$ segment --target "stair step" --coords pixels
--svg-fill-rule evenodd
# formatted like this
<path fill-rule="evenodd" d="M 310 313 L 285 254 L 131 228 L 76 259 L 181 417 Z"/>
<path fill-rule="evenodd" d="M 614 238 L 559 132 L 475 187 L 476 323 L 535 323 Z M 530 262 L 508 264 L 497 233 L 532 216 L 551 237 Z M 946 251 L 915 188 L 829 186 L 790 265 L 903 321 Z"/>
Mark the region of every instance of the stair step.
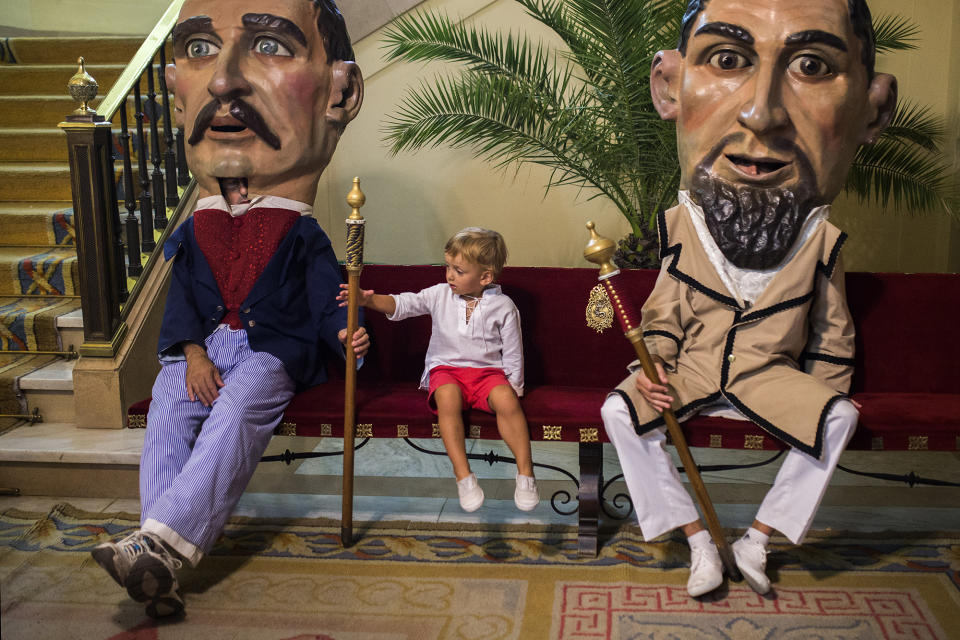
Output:
<path fill-rule="evenodd" d="M 43 246 L 63 246 L 75 244 L 75 232 L 72 207 L 67 201 L 51 208 L 29 208 L 21 206 L 10 206 L 6 203 L 0 209 L 0 245 Z"/>
<path fill-rule="evenodd" d="M 32 95 L 0 96 L 0 128 L 49 128 L 57 131 L 57 126 L 79 106 L 69 95 L 58 96 L 54 95 Z M 134 96 L 127 96 L 127 114 L 130 131 L 136 131 L 135 108 Z M 158 94 L 156 98 L 157 105 L 158 125 L 161 130 L 163 126 L 162 111 L 162 97 Z M 89 104 L 95 110 L 103 99 L 102 93 Z M 147 98 L 141 95 L 142 107 L 145 113 L 150 113 Z M 111 121 L 118 130 L 120 125 L 120 116 L 116 114 Z M 144 119 L 145 134 L 149 132 L 149 119 Z"/>
<path fill-rule="evenodd" d="M 56 127 L 34 129 L 6 128 L 0 129 L 0 146 L 4 151 L 4 162 L 68 162 L 68 152 L 65 134 Z"/>
<path fill-rule="evenodd" d="M 61 339 L 60 317 L 79 310 L 80 306 L 80 299 L 58 296 L 28 296 L 24 297 L 0 296 L 0 350 L 28 352 L 33 351 L 65 351 L 70 346 Z"/>
<path fill-rule="evenodd" d="M 0 201 L 29 201 L 34 198 L 41 202 L 56 199 L 72 202 L 71 180 L 68 163 L 0 163 Z M 114 163 L 115 177 L 120 182 L 122 175 L 122 164 Z M 138 185 L 138 164 L 132 163 L 135 190 Z M 123 199 L 122 186 L 118 190 L 118 199 Z M 153 164 L 148 166 L 148 174 L 153 172 Z"/>
<path fill-rule="evenodd" d="M 88 64 L 94 65 L 105 64 L 127 64 L 136 53 L 143 41 L 143 37 L 115 36 L 89 37 L 13 37 L 6 41 L 17 63 L 22 64 L 76 64 L 78 57 L 83 56 Z"/>
<path fill-rule="evenodd" d="M 79 295 L 78 265 L 75 251 L 71 248 L 34 249 L 13 247 L 0 247 L 0 273 L 9 274 L 0 279 L 0 296 L 66 295 L 68 296 Z"/>
<path fill-rule="evenodd" d="M 61 200 L 72 201 L 71 184 L 68 163 L 2 163 L 0 167 L 0 200 Z"/>
<path fill-rule="evenodd" d="M 68 154 L 67 139 L 65 133 L 55 126 L 44 128 L 0 128 L 0 149 L 4 149 L 3 162 L 23 163 L 36 162 L 68 162 Z M 128 130 L 131 136 L 130 145 L 134 164 L 138 155 L 138 146 L 135 127 Z M 113 127 L 114 143 L 120 145 L 120 127 Z M 159 126 L 161 153 L 165 148 L 163 127 Z M 145 136 L 150 145 L 149 131 L 145 131 Z"/>
<path fill-rule="evenodd" d="M 73 371 L 77 361 L 61 358 L 31 373 L 20 378 L 19 386 L 22 391 L 73 391 Z"/>
<path fill-rule="evenodd" d="M 0 66 L 0 95 L 42 94 L 53 95 L 69 95 L 67 85 L 70 79 L 77 71 L 75 60 L 72 64 L 52 65 L 29 65 L 25 64 Z M 125 67 L 123 64 L 109 65 L 88 65 L 84 68 L 98 82 L 100 95 L 105 95 L 119 77 Z"/>

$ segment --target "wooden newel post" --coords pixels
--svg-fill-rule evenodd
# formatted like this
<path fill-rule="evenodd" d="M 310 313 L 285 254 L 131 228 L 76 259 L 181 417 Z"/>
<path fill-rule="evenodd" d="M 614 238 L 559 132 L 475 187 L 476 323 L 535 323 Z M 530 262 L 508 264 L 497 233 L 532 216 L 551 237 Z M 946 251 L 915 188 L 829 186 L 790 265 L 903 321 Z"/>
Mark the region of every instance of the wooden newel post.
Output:
<path fill-rule="evenodd" d="M 359 210 L 365 203 L 365 197 L 360 188 L 360 178 L 354 178 L 353 187 L 347 197 L 347 202 L 352 208 L 352 212 L 346 220 L 347 230 L 346 255 L 345 262 L 348 278 L 348 315 L 346 349 L 343 475 L 341 534 L 341 545 L 348 548 L 353 542 L 352 522 L 353 512 L 354 449 L 355 424 L 357 359 L 351 343 L 359 324 L 359 280 L 363 265 L 363 259 L 365 220 L 360 214 Z"/>
<path fill-rule="evenodd" d="M 593 221 L 586 225 L 592 237 L 584 251 L 584 259 L 600 266 L 599 279 L 605 289 L 626 337 L 633 345 L 644 372 L 650 380 L 659 380 L 654 363 L 645 345 L 639 315 L 634 312 L 630 300 L 621 296 L 616 288 L 615 277 L 621 272 L 611 259 L 615 250 L 615 243 L 597 233 Z M 742 579 L 733 556 L 732 549 L 728 543 L 698 469 L 687 444 L 681 428 L 672 410 L 667 409 L 662 414 L 672 441 L 679 455 L 685 472 L 691 484 L 704 516 L 709 532 L 715 543 L 729 577 L 736 582 Z"/>
<path fill-rule="evenodd" d="M 71 94 L 82 105 L 58 125 L 67 135 L 80 283 L 80 292 L 84 321 L 84 341 L 79 350 L 81 355 L 113 357 L 127 328 L 121 320 L 120 307 L 126 295 L 126 279 L 122 244 L 119 238 L 119 214 L 113 167 L 111 124 L 87 105 L 96 96 L 97 84 L 84 70 L 83 58 L 79 58 L 79 71 L 67 84 Z"/>

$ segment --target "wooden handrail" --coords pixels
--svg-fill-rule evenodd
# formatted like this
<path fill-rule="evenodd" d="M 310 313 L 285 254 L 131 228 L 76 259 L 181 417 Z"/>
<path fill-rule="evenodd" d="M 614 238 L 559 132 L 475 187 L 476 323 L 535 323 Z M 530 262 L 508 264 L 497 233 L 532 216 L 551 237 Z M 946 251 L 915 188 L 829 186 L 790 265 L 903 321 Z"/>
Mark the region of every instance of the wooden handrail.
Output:
<path fill-rule="evenodd" d="M 114 84 L 97 109 L 97 113 L 107 120 L 111 120 L 145 70 L 151 63 L 158 49 L 165 44 L 167 38 L 176 22 L 184 0 L 174 0 L 167 10 L 144 41 L 131 61 Z"/>

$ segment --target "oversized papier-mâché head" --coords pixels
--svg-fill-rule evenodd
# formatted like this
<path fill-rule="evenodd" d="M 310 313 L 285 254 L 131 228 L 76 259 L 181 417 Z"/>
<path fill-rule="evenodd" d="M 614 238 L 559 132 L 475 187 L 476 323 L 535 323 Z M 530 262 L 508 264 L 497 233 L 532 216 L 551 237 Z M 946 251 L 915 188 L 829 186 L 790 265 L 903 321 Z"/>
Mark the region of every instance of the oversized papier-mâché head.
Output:
<path fill-rule="evenodd" d="M 176 120 L 185 135 L 187 164 L 197 180 L 201 197 L 223 193 L 231 201 L 257 195 L 274 195 L 312 204 L 315 200 L 318 179 L 329 162 L 345 126 L 358 114 L 363 98 L 363 84 L 342 16 L 333 0 L 186 0 L 173 31 L 174 63 L 166 68 L 168 86 L 174 91 Z"/>
<path fill-rule="evenodd" d="M 875 45 L 870 13 L 864 0 L 690 0 L 677 49 L 657 53 L 651 68 L 651 92 L 655 106 L 662 118 L 676 122 L 682 188 L 704 209 L 708 229 L 726 258 L 741 268 L 764 269 L 776 267 L 789 251 L 811 209 L 830 202 L 839 194 L 859 145 L 872 143 L 891 119 L 896 105 L 896 82 L 892 75 L 874 73 Z"/>

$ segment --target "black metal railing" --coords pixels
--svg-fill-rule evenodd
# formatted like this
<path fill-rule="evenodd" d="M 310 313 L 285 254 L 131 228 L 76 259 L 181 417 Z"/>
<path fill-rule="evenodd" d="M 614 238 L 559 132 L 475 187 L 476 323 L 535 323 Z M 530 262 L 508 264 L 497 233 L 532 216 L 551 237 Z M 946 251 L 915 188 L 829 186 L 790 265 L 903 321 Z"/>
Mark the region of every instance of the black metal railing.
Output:
<path fill-rule="evenodd" d="M 157 259 L 163 241 L 182 216 L 182 203 L 192 187 L 184 156 L 183 131 L 172 124 L 171 103 L 165 76 L 170 34 L 183 0 L 175 0 L 101 103 L 97 112 L 74 112 L 60 126 L 66 133 L 69 147 L 84 327 L 84 341 L 80 355 L 113 357 L 126 330 L 126 314 L 139 291 L 143 276 Z M 126 213 L 122 221 L 118 204 L 121 200 Z M 128 278 L 138 280 L 128 292 Z"/>

